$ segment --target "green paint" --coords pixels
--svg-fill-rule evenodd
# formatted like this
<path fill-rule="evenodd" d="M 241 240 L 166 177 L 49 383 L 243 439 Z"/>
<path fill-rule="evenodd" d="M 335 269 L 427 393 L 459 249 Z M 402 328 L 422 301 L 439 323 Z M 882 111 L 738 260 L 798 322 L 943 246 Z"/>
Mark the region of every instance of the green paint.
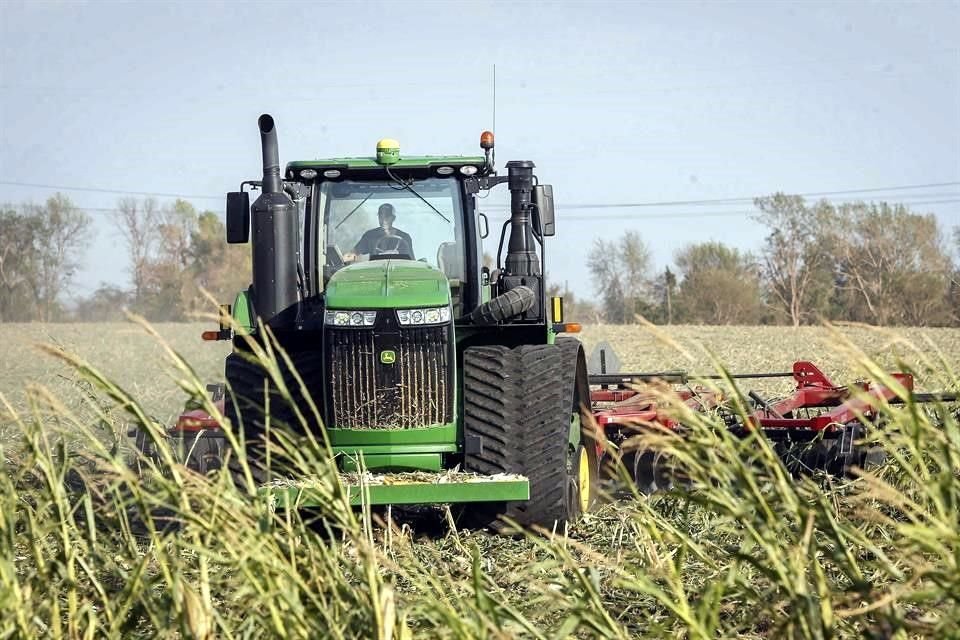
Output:
<path fill-rule="evenodd" d="M 347 157 L 299 161 L 289 162 L 286 167 L 287 174 L 308 168 L 314 169 L 321 173 L 326 169 L 382 169 L 383 167 L 375 157 Z M 435 166 L 452 166 L 456 168 L 466 165 L 472 165 L 482 169 L 486 160 L 481 156 L 408 156 L 398 159 L 390 168 L 429 168 Z"/>
<path fill-rule="evenodd" d="M 438 472 L 442 470 L 442 456 L 438 453 L 401 453 L 392 452 L 377 454 L 363 454 L 363 467 L 371 471 L 389 470 L 394 471 L 421 471 Z M 358 472 L 361 467 L 359 463 L 359 456 L 344 456 L 340 465 L 341 469 L 346 472 Z"/>
<path fill-rule="evenodd" d="M 381 363 L 389 365 L 396 363 L 396 355 L 395 351 L 391 350 L 383 350 L 380 354 L 380 359 Z"/>
<path fill-rule="evenodd" d="M 456 451 L 456 423 L 413 429 L 397 429 L 393 430 L 377 429 L 346 429 L 328 428 L 327 430 L 331 443 L 335 450 L 344 450 L 368 447 L 389 446 L 393 447 L 412 446 L 430 446 L 429 451 Z M 448 446 L 452 448 L 441 448 Z"/>
<path fill-rule="evenodd" d="M 364 487 L 354 485 L 346 486 L 351 504 L 357 506 L 364 504 L 378 505 L 387 504 L 441 504 L 501 501 L 529 501 L 529 481 L 523 478 L 504 480 L 491 480 L 483 479 L 472 481 L 436 483 L 432 482 L 417 482 L 375 485 Z M 279 508 L 300 508 L 325 505 L 323 494 L 312 493 L 308 485 L 287 487 L 262 487 L 259 492 Z"/>
<path fill-rule="evenodd" d="M 417 444 L 399 444 L 371 445 L 340 447 L 332 447 L 333 452 L 347 457 L 354 457 L 360 454 L 367 455 L 375 455 L 393 453 L 399 454 L 442 453 L 457 453 L 459 449 L 455 442 L 447 443 Z"/>
<path fill-rule="evenodd" d="M 491 285 L 487 284 L 481 286 L 481 304 L 488 302 L 491 298 Z"/>
<path fill-rule="evenodd" d="M 245 290 L 238 293 L 235 299 L 232 309 L 232 316 L 239 329 L 238 333 L 255 333 L 255 327 L 252 306 L 249 300 L 248 292 Z"/>
<path fill-rule="evenodd" d="M 378 164 L 387 165 L 394 165 L 400 160 L 400 151 L 398 147 L 396 148 L 388 148 L 378 149 L 377 152 L 376 160 Z"/>
<path fill-rule="evenodd" d="M 413 307 L 436 307 L 450 305 L 449 281 L 440 270 L 423 262 L 408 260 L 372 260 L 353 264 L 339 270 L 331 277 L 326 290 L 326 304 L 328 309 L 391 309 Z"/>

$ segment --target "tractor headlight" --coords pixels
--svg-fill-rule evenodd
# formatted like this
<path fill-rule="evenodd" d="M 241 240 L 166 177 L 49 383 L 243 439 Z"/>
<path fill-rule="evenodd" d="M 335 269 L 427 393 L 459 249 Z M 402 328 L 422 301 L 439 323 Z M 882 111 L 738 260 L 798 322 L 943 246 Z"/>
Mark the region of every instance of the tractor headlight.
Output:
<path fill-rule="evenodd" d="M 376 323 L 377 311 L 370 311 L 330 310 L 325 311 L 325 324 L 336 326 L 350 326 L 357 327 L 372 326 Z"/>
<path fill-rule="evenodd" d="M 397 318 L 402 326 L 433 325 L 442 324 L 449 322 L 451 318 L 451 312 L 449 306 L 441 307 L 417 309 L 401 309 L 397 310 Z"/>

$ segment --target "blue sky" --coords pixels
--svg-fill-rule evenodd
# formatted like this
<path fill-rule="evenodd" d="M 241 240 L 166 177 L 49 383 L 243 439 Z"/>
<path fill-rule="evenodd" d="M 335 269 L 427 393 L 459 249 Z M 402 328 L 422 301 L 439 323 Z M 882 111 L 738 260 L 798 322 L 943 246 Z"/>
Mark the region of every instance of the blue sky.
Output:
<path fill-rule="evenodd" d="M 281 160 L 371 153 L 379 137 L 399 138 L 404 153 L 476 154 L 479 131 L 492 126 L 492 65 L 497 64 L 497 160 L 534 159 L 541 181 L 554 184 L 560 224 L 547 261 L 550 274 L 582 295 L 594 294 L 584 265 L 591 240 L 635 228 L 651 246 L 660 268 L 686 243 L 716 239 L 754 250 L 764 238 L 743 202 L 590 209 L 563 208 L 578 204 L 674 202 L 738 198 L 782 191 L 801 193 L 878 189 L 849 198 L 872 196 L 915 203 L 915 210 L 936 213 L 946 230 L 960 222 L 960 3 L 452 3 L 155 3 L 8 2 L 0 15 L 0 181 L 202 196 L 189 198 L 197 207 L 223 211 L 222 194 L 260 173 L 257 115 L 270 111 L 279 125 Z M 123 248 L 105 210 L 117 205 L 118 194 L 63 190 L 96 219 L 96 234 L 76 290 L 85 294 L 102 282 L 125 284 L 130 280 Z M 42 201 L 55 189 L 0 184 L 0 202 Z M 943 183 L 953 185 L 894 190 L 890 187 Z M 507 199 L 502 193 L 486 202 L 492 210 Z"/>

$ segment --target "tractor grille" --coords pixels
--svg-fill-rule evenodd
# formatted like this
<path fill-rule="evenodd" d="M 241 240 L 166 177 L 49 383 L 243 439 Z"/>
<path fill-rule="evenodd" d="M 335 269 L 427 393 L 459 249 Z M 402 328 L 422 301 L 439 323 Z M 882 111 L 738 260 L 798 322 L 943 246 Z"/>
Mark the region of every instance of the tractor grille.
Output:
<path fill-rule="evenodd" d="M 328 407 L 331 426 L 338 428 L 363 429 L 408 429 L 452 422 L 452 386 L 449 356 L 449 326 L 435 327 L 401 328 L 386 333 L 373 329 L 327 328 L 327 351 L 330 392 Z M 391 349 L 395 354 L 395 362 L 388 364 L 381 363 L 381 352 Z"/>

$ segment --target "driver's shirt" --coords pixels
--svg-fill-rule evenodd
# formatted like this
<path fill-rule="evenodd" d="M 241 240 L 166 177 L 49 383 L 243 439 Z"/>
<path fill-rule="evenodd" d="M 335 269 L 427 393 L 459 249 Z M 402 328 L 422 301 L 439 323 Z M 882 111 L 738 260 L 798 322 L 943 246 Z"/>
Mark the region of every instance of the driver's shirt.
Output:
<path fill-rule="evenodd" d="M 383 227 L 376 227 L 365 232 L 355 247 L 354 252 L 358 254 L 372 254 L 379 240 L 388 235 L 398 237 L 405 241 L 410 251 L 410 257 L 414 258 L 412 242 L 410 235 L 394 227 L 389 235 Z"/>

